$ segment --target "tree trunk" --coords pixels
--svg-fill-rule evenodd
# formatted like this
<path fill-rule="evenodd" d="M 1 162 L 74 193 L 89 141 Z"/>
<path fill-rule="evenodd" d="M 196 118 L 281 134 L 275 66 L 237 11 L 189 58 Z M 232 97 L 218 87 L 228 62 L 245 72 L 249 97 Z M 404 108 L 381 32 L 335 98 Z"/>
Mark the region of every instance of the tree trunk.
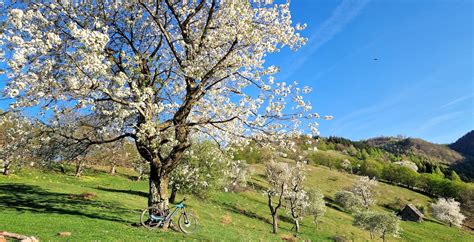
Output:
<path fill-rule="evenodd" d="M 278 231 L 278 226 L 277 222 L 278 224 L 277 214 L 272 214 L 272 222 L 273 232 L 275 235 Z"/>
<path fill-rule="evenodd" d="M 82 160 L 78 160 L 76 166 L 76 170 L 75 175 L 76 177 L 80 177 L 82 173 L 83 167 L 83 162 Z"/>
<path fill-rule="evenodd" d="M 64 174 L 66 173 L 66 171 L 62 163 L 59 168 L 61 173 Z"/>
<path fill-rule="evenodd" d="M 163 210 L 168 208 L 168 200 L 169 196 L 168 193 L 168 189 L 169 179 L 168 174 L 163 174 L 160 168 L 155 165 L 154 162 L 151 162 L 150 165 L 149 191 L 148 206 L 158 206 Z"/>
<path fill-rule="evenodd" d="M 4 164 L 3 175 L 8 176 L 10 173 L 10 164 L 12 163 L 8 162 L 5 162 Z"/>
<path fill-rule="evenodd" d="M 161 167 L 158 167 L 154 162 L 150 162 L 149 190 L 148 205 L 151 206 L 156 206 L 164 212 L 169 206 L 169 198 L 168 191 L 169 179 L 168 174 L 165 174 L 161 169 Z M 168 230 L 169 222 L 163 225 L 163 230 Z"/>
<path fill-rule="evenodd" d="M 175 203 L 175 202 L 177 191 L 178 190 L 175 184 L 173 184 L 172 187 L 171 194 L 169 198 L 169 203 Z"/>
<path fill-rule="evenodd" d="M 294 224 L 296 233 L 299 233 L 300 232 L 300 228 L 299 221 L 296 219 L 294 219 Z"/>
<path fill-rule="evenodd" d="M 112 164 L 112 166 L 110 170 L 110 174 L 113 175 L 117 174 L 116 173 L 116 165 L 114 164 Z"/>

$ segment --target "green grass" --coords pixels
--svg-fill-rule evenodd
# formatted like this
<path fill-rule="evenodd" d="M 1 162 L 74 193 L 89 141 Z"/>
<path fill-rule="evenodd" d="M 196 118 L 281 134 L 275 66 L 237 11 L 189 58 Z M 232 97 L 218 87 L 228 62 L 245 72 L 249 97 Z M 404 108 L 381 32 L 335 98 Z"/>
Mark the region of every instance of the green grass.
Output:
<path fill-rule="evenodd" d="M 106 241 L 183 240 L 251 241 L 277 241 L 284 237 L 290 237 L 294 234 L 291 230 L 292 224 L 282 208 L 279 235 L 271 234 L 270 216 L 265 198 L 259 188 L 266 186 L 262 177 L 263 165 L 254 165 L 255 171 L 249 190 L 239 193 L 214 192 L 209 199 L 203 201 L 191 198 L 187 199 L 187 205 L 198 217 L 201 223 L 197 234 L 187 235 L 173 231 L 150 230 L 132 225 L 139 221 L 139 213 L 146 205 L 147 181 L 138 182 L 130 180 L 130 171 L 120 170 L 120 175 L 112 176 L 100 171 L 88 172 L 81 178 L 49 172 L 42 172 L 35 170 L 25 170 L 16 175 L 0 178 L 0 229 L 27 235 L 32 235 L 44 241 L 88 241 L 95 240 Z M 302 233 L 297 236 L 302 240 L 321 241 L 330 241 L 333 236 L 342 236 L 360 241 L 367 241 L 371 239 L 368 233 L 352 226 L 352 216 L 348 214 L 328 207 L 327 215 L 323 218 L 318 231 L 308 218 L 302 221 Z M 391 240 L 422 241 L 474 241 L 474 237 L 471 233 L 430 221 L 420 223 L 402 222 L 403 231 L 400 238 Z M 335 192 L 352 184 L 358 177 L 319 167 L 311 167 L 306 185 L 319 187 L 330 198 Z M 381 184 L 378 188 L 378 205 L 391 202 L 396 196 L 419 205 L 426 205 L 430 199 L 407 189 Z M 94 199 L 86 200 L 74 196 L 84 192 L 91 192 L 97 195 Z M 73 236 L 64 238 L 56 235 L 63 231 L 71 232 Z M 384 209 L 380 206 L 375 209 Z"/>

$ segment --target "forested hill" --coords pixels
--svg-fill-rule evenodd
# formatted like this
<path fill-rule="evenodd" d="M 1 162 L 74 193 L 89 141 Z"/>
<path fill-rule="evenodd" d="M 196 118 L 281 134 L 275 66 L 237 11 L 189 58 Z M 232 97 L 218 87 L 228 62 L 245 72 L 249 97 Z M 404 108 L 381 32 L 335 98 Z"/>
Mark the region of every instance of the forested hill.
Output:
<path fill-rule="evenodd" d="M 381 148 L 395 155 L 400 156 L 407 156 L 414 155 L 425 159 L 430 161 L 437 162 L 448 165 L 453 164 L 463 159 L 463 156 L 454 150 L 450 149 L 448 146 L 436 144 L 421 139 L 415 138 L 395 138 L 389 137 L 387 138 L 384 137 L 380 138 L 376 138 L 365 141 L 369 146 Z"/>
<path fill-rule="evenodd" d="M 463 159 L 459 162 L 456 163 L 453 167 L 461 173 L 468 177 L 472 180 L 474 179 L 474 129 L 465 135 L 460 138 L 455 142 L 449 145 L 450 148 L 458 152 L 463 155 Z"/>
<path fill-rule="evenodd" d="M 359 165 L 363 168 L 368 167 L 371 172 L 376 172 L 372 175 L 380 175 L 382 168 L 391 163 L 407 161 L 415 163 L 417 167 L 417 171 L 421 173 L 433 173 L 438 169 L 448 178 L 453 170 L 455 171 L 465 180 L 473 181 L 474 177 L 474 160 L 472 154 L 474 151 L 474 132 L 471 131 L 454 143 L 449 145 L 436 144 L 419 138 L 398 137 L 377 137 L 360 141 L 354 141 L 341 137 L 319 137 L 317 142 L 313 142 L 310 145 L 307 138 L 301 138 L 296 141 L 298 151 L 293 154 L 289 153 L 290 158 L 296 158 L 299 156 L 310 159 L 315 159 L 324 165 L 337 167 L 342 160 L 347 159 L 354 165 Z M 271 152 L 262 150 L 247 150 L 238 155 L 239 158 L 249 161 L 251 163 L 259 163 L 264 161 Z M 326 151 L 318 154 L 314 154 L 310 151 L 314 146 L 321 151 Z"/>
<path fill-rule="evenodd" d="M 452 144 L 447 145 L 435 144 L 419 138 L 395 137 L 377 137 L 362 141 L 350 141 L 342 138 L 330 137 L 322 140 L 329 143 L 343 143 L 347 145 L 365 149 L 369 153 L 376 154 L 378 153 L 387 153 L 383 156 L 378 155 L 378 159 L 389 161 L 408 160 L 416 163 L 422 172 L 433 172 L 436 167 L 440 167 L 446 173 L 451 170 L 454 170 L 467 180 L 474 180 L 474 131 L 470 131 L 465 135 Z"/>
<path fill-rule="evenodd" d="M 474 130 L 472 130 L 466 134 L 450 145 L 448 146 L 452 149 L 464 155 L 465 156 L 469 156 L 474 157 Z"/>

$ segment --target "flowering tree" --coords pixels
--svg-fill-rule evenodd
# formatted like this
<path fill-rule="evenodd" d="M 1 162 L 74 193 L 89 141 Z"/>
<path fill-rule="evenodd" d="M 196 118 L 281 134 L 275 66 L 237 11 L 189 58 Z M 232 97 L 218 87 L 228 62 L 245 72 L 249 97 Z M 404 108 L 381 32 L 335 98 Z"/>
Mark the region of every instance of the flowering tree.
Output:
<path fill-rule="evenodd" d="M 340 191 L 335 194 L 335 202 L 345 210 L 348 211 L 352 212 L 357 211 L 362 207 L 362 203 L 360 199 L 353 193 L 349 191 L 343 191 Z"/>
<path fill-rule="evenodd" d="M 28 119 L 13 113 L 0 114 L 0 162 L 2 162 L 3 175 L 9 175 L 13 164 L 17 161 L 23 163 L 28 160 L 29 157 L 32 157 L 33 143 L 33 138 L 35 137 L 33 125 Z"/>
<path fill-rule="evenodd" d="M 444 222 L 449 223 L 450 226 L 454 225 L 458 227 L 460 227 L 465 217 L 460 211 L 460 203 L 456 201 L 452 198 L 447 199 L 443 198 L 439 198 L 436 203 L 432 204 L 431 205 L 433 216 L 437 219 Z"/>
<path fill-rule="evenodd" d="M 369 177 L 365 176 L 360 178 L 358 182 L 353 185 L 352 189 L 352 193 L 357 196 L 360 200 L 362 205 L 367 209 L 372 205 L 375 203 L 375 187 L 377 183 L 375 179 L 370 179 Z"/>
<path fill-rule="evenodd" d="M 272 161 L 266 164 L 265 171 L 267 180 L 269 184 L 269 188 L 267 189 L 266 194 L 268 198 L 268 204 L 272 218 L 273 233 L 277 233 L 278 227 L 278 222 L 277 213 L 283 202 L 288 189 L 288 184 L 290 173 L 289 167 L 287 163 L 281 162 L 276 162 Z"/>
<path fill-rule="evenodd" d="M 174 202 L 178 191 L 185 193 L 192 194 L 204 199 L 210 190 L 217 187 L 222 184 L 230 162 L 230 158 L 225 154 L 214 144 L 210 142 L 202 142 L 193 144 L 191 149 L 186 152 L 183 163 L 172 172 L 170 176 L 170 183 L 172 190 L 169 201 Z"/>
<path fill-rule="evenodd" d="M 394 162 L 394 164 L 409 168 L 416 172 L 418 171 L 418 167 L 414 162 L 407 160 L 402 161 Z"/>
<path fill-rule="evenodd" d="M 355 214 L 353 224 L 365 230 L 369 231 L 372 239 L 374 235 L 379 235 L 382 239 L 385 242 L 388 235 L 398 236 L 400 229 L 400 221 L 398 217 L 391 213 L 366 211 L 360 212 Z"/>
<path fill-rule="evenodd" d="M 353 168 L 351 163 L 348 159 L 344 159 L 341 163 L 341 167 L 346 171 L 350 172 L 350 174 L 353 174 Z"/>
<path fill-rule="evenodd" d="M 251 171 L 249 165 L 247 164 L 245 160 L 235 160 L 237 161 L 230 162 L 228 169 L 225 170 L 225 175 L 227 179 L 226 184 L 225 188 L 224 186 L 225 191 L 230 191 L 234 192 L 238 190 L 240 188 L 246 187 L 247 183 L 247 180 L 250 175 Z"/>
<path fill-rule="evenodd" d="M 69 135 L 68 138 L 84 143 L 97 144 L 108 143 L 127 138 L 133 139 L 139 152 L 150 164 L 149 181 L 149 205 L 167 206 L 169 175 L 180 163 L 185 152 L 190 146 L 190 137 L 213 139 L 223 147 L 230 147 L 230 143 L 246 143 L 252 140 L 262 144 L 273 143 L 285 146 L 290 138 L 300 134 L 300 120 L 318 118 L 317 114 L 310 113 L 312 106 L 302 96 L 312 90 L 308 87 L 298 87 L 297 83 L 276 82 L 272 76 L 279 70 L 274 66 L 264 65 L 266 54 L 276 52 L 286 46 L 296 51 L 307 40 L 298 33 L 305 26 L 293 25 L 288 1 L 282 4 L 268 4 L 261 1 L 237 1 L 203 0 L 192 1 L 162 0 L 157 1 L 97 1 L 93 4 L 73 4 L 68 1 L 20 1 L 8 5 L 8 19 L 1 29 L 0 38 L 8 50 L 7 84 L 4 94 L 14 99 L 11 108 L 18 109 L 39 105 L 45 113 L 53 113 L 56 117 L 70 115 L 96 116 L 100 122 L 89 124 L 90 128 L 95 130 L 94 135 Z M 308 127 L 317 136 L 317 123 L 310 121 Z"/>
<path fill-rule="evenodd" d="M 294 167 L 289 167 L 288 182 L 288 190 L 285 197 L 287 203 L 286 207 L 288 212 L 291 216 L 293 218 L 295 231 L 298 232 L 300 231 L 300 226 L 299 222 L 303 217 L 309 204 L 307 193 L 303 189 L 303 184 L 305 177 L 306 170 L 302 162 L 298 162 Z"/>
<path fill-rule="evenodd" d="M 139 159 L 133 159 L 132 162 L 133 169 L 138 173 L 138 175 L 136 179 L 137 181 L 141 181 L 148 173 L 147 174 L 148 169 L 146 168 L 150 165 L 149 164 L 146 160 L 142 158 L 137 158 Z"/>
<path fill-rule="evenodd" d="M 316 225 L 316 228 L 318 228 L 320 218 L 324 215 L 326 211 L 326 207 L 324 199 L 324 195 L 322 193 L 319 189 L 310 189 L 307 194 L 308 198 L 308 206 L 306 209 L 306 213 L 312 216 L 313 217 L 313 221 Z"/>

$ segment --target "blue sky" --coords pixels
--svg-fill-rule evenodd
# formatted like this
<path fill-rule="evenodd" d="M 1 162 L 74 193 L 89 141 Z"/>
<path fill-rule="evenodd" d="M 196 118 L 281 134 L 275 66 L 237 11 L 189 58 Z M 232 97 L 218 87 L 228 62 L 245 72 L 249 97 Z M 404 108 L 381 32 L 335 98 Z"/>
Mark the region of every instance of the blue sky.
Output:
<path fill-rule="evenodd" d="M 277 75 L 277 80 L 290 82 L 297 79 L 302 85 L 309 85 L 313 87 L 313 93 L 309 96 L 315 110 L 322 115 L 332 115 L 336 118 L 330 121 L 321 120 L 320 124 L 321 136 L 340 136 L 356 140 L 382 135 L 403 135 L 422 138 L 437 143 L 450 143 L 474 128 L 473 27 L 473 0 L 294 0 L 292 4 L 292 12 L 295 22 L 308 23 L 308 28 L 302 33 L 310 39 L 308 44 L 295 53 L 286 49 L 279 53 L 270 56 L 267 63 L 281 67 L 281 73 Z M 0 102 L 0 108 L 5 108 L 5 102 Z"/>
<path fill-rule="evenodd" d="M 469 0 L 420 0 L 416 1 L 404 0 L 299 0 L 292 2 L 292 14 L 295 22 L 307 23 L 308 27 L 303 34 L 309 38 L 309 43 L 297 52 L 283 51 L 269 58 L 268 64 L 275 64 L 281 68 L 281 72 L 276 79 L 289 81 L 298 80 L 301 84 L 313 86 L 313 91 L 310 98 L 315 110 L 323 115 L 330 114 L 335 116 L 334 120 L 320 122 L 321 136 L 341 136 L 356 140 L 382 135 L 403 135 L 422 138 L 437 143 L 450 143 L 474 128 L 473 31 L 473 2 Z"/>

